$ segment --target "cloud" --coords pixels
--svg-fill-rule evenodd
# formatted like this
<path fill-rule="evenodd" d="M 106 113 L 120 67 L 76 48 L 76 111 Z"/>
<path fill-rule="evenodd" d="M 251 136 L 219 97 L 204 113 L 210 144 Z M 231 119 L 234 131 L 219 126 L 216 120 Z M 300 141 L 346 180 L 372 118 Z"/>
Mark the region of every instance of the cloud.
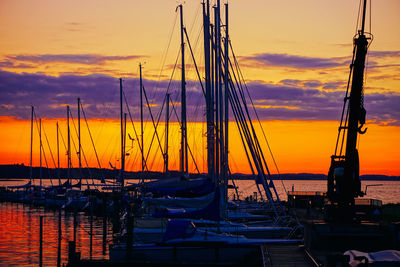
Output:
<path fill-rule="evenodd" d="M 243 57 L 242 59 L 250 61 L 255 61 L 262 64 L 266 66 L 271 66 L 286 67 L 303 69 L 328 68 L 342 66 L 348 62 L 343 58 L 329 58 L 309 57 L 294 55 L 283 54 L 265 53 L 257 54 L 253 56 Z"/>
<path fill-rule="evenodd" d="M 52 118 L 64 118 L 66 113 L 65 105 L 70 105 L 75 115 L 77 98 L 80 97 L 85 107 L 85 112 L 88 118 L 119 118 L 119 79 L 106 75 L 89 75 L 85 76 L 73 75 L 62 75 L 58 77 L 47 76 L 43 74 L 19 74 L 10 72 L 0 71 L 0 116 L 11 116 L 19 118 L 28 119 L 30 115 L 30 105 L 35 105 L 40 116 Z M 314 80 L 283 80 L 278 84 L 271 84 L 259 82 L 251 82 L 247 85 L 258 113 L 262 120 L 339 120 L 344 96 L 343 88 L 345 84 L 335 81 L 324 83 Z M 383 124 L 400 125 L 400 94 L 392 91 L 384 91 L 365 95 L 365 106 L 367 110 L 367 119 Z M 162 107 L 167 87 L 175 106 L 176 113 L 180 115 L 180 81 L 165 81 L 143 80 L 154 118 L 157 118 Z M 192 81 L 187 81 L 187 107 L 188 121 L 204 121 L 205 111 L 204 97 L 198 82 Z M 139 120 L 140 109 L 139 88 L 139 82 L 137 78 L 127 78 L 122 81 L 124 90 L 134 120 Z M 148 113 L 147 106 L 145 106 L 145 119 L 150 120 Z M 175 111 L 171 108 L 172 120 L 176 121 Z M 250 110 L 252 114 L 252 106 Z"/>
<path fill-rule="evenodd" d="M 145 56 L 134 55 L 124 56 L 108 56 L 96 54 L 50 54 L 30 55 L 26 55 L 20 54 L 22 55 L 8 55 L 5 57 L 6 61 L 13 62 L 17 61 L 18 62 L 41 63 L 39 64 L 52 63 L 73 63 L 77 64 L 98 65 L 102 64 L 109 61 L 119 61 L 137 59 Z"/>
<path fill-rule="evenodd" d="M 31 74 L 25 73 L 19 74 L 0 70 L 0 116 L 11 116 L 19 118 L 28 119 L 30 115 L 29 110 L 31 105 L 34 105 L 40 116 L 51 118 L 64 118 L 66 113 L 64 105 L 70 105 L 72 109 L 75 109 L 78 97 L 82 98 L 82 103 L 86 106 L 85 110 L 86 114 L 89 118 L 119 118 L 119 79 L 107 75 L 97 74 L 83 76 L 79 75 L 62 75 L 58 77 L 49 76 L 42 74 Z M 143 79 L 149 101 L 149 105 L 152 107 L 154 116 L 158 113 L 161 107 L 165 96 L 166 88 L 168 88 L 171 95 L 171 101 L 177 104 L 180 100 L 180 82 L 174 81 L 170 84 L 166 81 L 156 81 Z M 136 78 L 127 78 L 123 80 L 123 87 L 134 119 L 138 119 L 140 98 L 139 100 L 139 80 Z M 192 114 L 200 117 L 203 113 L 201 101 L 203 101 L 201 89 L 199 84 L 195 82 L 187 81 L 188 111 Z M 150 119 L 147 111 L 145 119 Z M 10 109 L 10 104 L 15 107 Z M 201 117 L 196 119 L 201 121 Z"/>
<path fill-rule="evenodd" d="M 350 65 L 351 60 L 351 56 L 335 57 L 326 58 L 316 57 L 311 57 L 296 55 L 272 53 L 261 53 L 250 56 L 240 57 L 241 62 L 248 67 L 285 67 L 298 70 L 315 69 L 326 69 Z M 400 57 L 400 51 L 371 51 L 368 53 L 369 57 L 368 67 L 373 68 L 398 67 L 400 64 L 378 64 L 377 60 L 383 60 L 389 58 L 396 58 Z"/>
<path fill-rule="evenodd" d="M 292 119 L 303 120 L 339 120 L 344 96 L 344 82 L 335 82 L 323 83 L 312 81 L 315 84 L 320 84 L 320 89 L 316 89 L 308 86 L 311 82 L 295 80 L 295 85 L 286 85 L 288 81 L 284 80 L 282 84 L 265 84 L 257 82 L 250 83 L 247 85 L 253 100 L 256 105 L 256 109 L 259 115 L 263 119 L 292 120 Z M 365 95 L 365 106 L 367 110 L 367 119 L 375 122 L 384 124 L 388 122 L 392 125 L 400 125 L 400 106 L 397 104 L 400 103 L 400 94 L 392 91 L 387 92 L 368 94 Z M 336 90 L 324 90 L 325 86 Z"/>
<path fill-rule="evenodd" d="M 378 58 L 393 57 L 400 57 L 400 51 L 375 51 L 371 50 L 373 51 L 368 52 L 369 55 L 374 58 Z"/>
<path fill-rule="evenodd" d="M 23 64 L 18 64 L 14 62 L 8 61 L 0 61 L 0 68 L 34 68 L 35 66 L 30 64 L 26 64 L 22 63 Z"/>

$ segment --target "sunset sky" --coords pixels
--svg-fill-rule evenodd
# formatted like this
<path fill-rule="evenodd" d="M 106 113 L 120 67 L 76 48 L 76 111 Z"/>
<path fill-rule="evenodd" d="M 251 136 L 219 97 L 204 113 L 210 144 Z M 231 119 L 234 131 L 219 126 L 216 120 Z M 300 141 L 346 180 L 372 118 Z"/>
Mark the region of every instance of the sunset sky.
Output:
<path fill-rule="evenodd" d="M 179 115 L 180 66 L 172 73 L 179 53 L 179 17 L 175 7 L 180 3 L 174 0 L 135 1 L 129 0 L 109 1 L 105 0 L 65 1 L 41 0 L 0 0 L 0 164 L 29 163 L 30 121 L 30 105 L 35 106 L 36 114 L 41 117 L 47 138 L 43 140 L 48 167 L 54 167 L 49 148 L 55 156 L 56 148 L 56 121 L 60 123 L 63 138 L 66 138 L 66 105 L 70 105 L 76 123 L 76 98 L 81 97 L 102 167 L 119 166 L 119 77 L 123 78 L 125 91 L 136 129 L 139 130 L 139 62 L 143 64 L 144 83 L 154 116 L 158 116 L 170 79 L 169 92 Z M 229 30 L 234 52 L 238 60 L 280 171 L 284 173 L 327 173 L 334 148 L 352 52 L 352 39 L 355 34 L 359 0 L 336 0 L 277 1 L 253 0 L 249 1 L 229 1 Z M 368 6 L 366 29 L 375 36 L 369 50 L 365 85 L 365 105 L 367 112 L 367 133 L 361 137 L 359 143 L 361 174 L 400 175 L 400 10 L 400 2 L 396 0 L 372 1 L 371 14 Z M 205 171 L 205 104 L 190 54 L 186 53 L 189 143 L 200 171 Z M 184 4 L 184 20 L 202 78 L 204 73 L 201 1 L 187 0 Z M 249 169 L 236 127 L 232 121 L 230 155 L 232 172 L 249 173 Z M 179 126 L 173 113 L 170 134 L 170 169 L 178 169 L 179 151 Z M 83 147 L 89 166 L 97 166 L 86 124 L 82 122 Z M 138 170 L 140 165 L 137 143 L 128 141 L 127 170 Z M 162 171 L 162 158 L 155 141 L 149 157 L 149 168 Z M 34 165 L 39 166 L 39 149 L 37 128 L 35 124 L 34 143 Z M 145 122 L 145 147 L 149 148 L 153 132 L 151 122 Z M 264 139 L 262 143 L 273 173 L 276 173 Z M 61 163 L 66 166 L 65 147 L 61 145 Z M 164 141 L 164 123 L 159 126 L 160 139 Z M 129 121 L 127 131 L 134 138 L 134 129 Z M 77 167 L 77 157 L 73 149 L 73 165 Z M 71 138 L 77 143 L 74 127 Z M 194 163 L 190 160 L 190 170 L 195 171 Z M 257 132 L 262 135 L 257 122 Z M 146 110 L 146 121 L 150 118 Z"/>

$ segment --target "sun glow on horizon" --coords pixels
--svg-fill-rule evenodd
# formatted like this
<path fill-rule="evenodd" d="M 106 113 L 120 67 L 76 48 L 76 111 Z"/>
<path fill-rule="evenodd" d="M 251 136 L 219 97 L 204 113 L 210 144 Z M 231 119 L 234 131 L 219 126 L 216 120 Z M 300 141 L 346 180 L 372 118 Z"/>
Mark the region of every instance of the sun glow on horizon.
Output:
<path fill-rule="evenodd" d="M 338 122 L 332 121 L 263 121 L 262 124 L 266 134 L 280 173 L 327 173 L 336 138 Z M 398 157 L 398 147 L 392 145 L 398 142 L 400 135 L 400 126 L 382 126 L 375 124 L 368 124 L 368 130 L 366 134 L 361 136 L 359 147 L 360 155 L 360 174 L 373 174 L 400 175 L 400 161 Z M 4 130 L 0 132 L 0 140 L 4 140 L 0 148 L 0 164 L 20 164 L 29 165 L 30 131 L 30 120 L 18 120 L 8 117 L 0 117 L 0 127 Z M 118 120 L 102 119 L 94 119 L 88 121 L 102 168 L 110 168 L 110 164 L 118 168 L 120 167 L 120 124 Z M 60 155 L 61 167 L 66 167 L 66 119 L 43 119 L 42 141 L 48 166 L 54 168 L 52 156 L 56 160 L 57 155 L 56 146 L 56 121 L 60 126 Z M 193 154 L 197 165 L 189 157 L 189 166 L 190 172 L 197 172 L 196 165 L 200 172 L 206 172 L 206 156 L 205 123 L 188 123 L 188 139 L 189 147 Z M 229 126 L 230 136 L 229 157 L 231 173 L 251 173 L 235 123 L 231 122 Z M 135 121 L 136 136 L 132 124 L 127 122 L 127 132 L 134 140 L 130 140 L 127 136 L 126 151 L 129 155 L 126 158 L 126 171 L 139 171 L 141 158 L 136 139 L 140 136 L 140 123 Z M 147 159 L 148 169 L 154 171 L 163 171 L 163 161 L 158 142 L 153 136 L 153 127 L 150 122 L 146 122 L 145 133 L 145 150 L 148 150 L 153 138 L 153 144 Z M 176 123 L 170 123 L 169 150 L 170 170 L 179 170 L 180 126 Z M 83 154 L 82 165 L 93 167 L 99 167 L 86 126 L 82 123 L 81 133 Z M 254 124 L 272 174 L 278 172 L 275 168 L 265 140 L 263 140 L 259 125 L 256 121 Z M 73 167 L 79 166 L 76 151 L 77 145 L 77 133 L 71 121 L 71 135 L 72 163 Z M 33 166 L 39 166 L 39 141 L 37 124 L 34 128 Z M 161 145 L 164 150 L 164 124 L 161 123 L 158 129 Z M 47 140 L 52 152 L 51 156 Z M 46 166 L 44 158 L 42 166 Z"/>

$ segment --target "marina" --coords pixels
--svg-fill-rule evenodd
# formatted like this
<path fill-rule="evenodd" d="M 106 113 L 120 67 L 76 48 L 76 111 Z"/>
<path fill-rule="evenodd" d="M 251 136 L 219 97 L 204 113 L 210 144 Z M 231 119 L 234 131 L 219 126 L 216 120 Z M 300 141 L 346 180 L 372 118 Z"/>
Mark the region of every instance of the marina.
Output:
<path fill-rule="evenodd" d="M 184 3 L 176 5 L 174 25 L 170 34 L 164 62 L 172 40 L 177 37 L 178 54 L 174 64 L 169 66 L 170 77 L 162 87 L 152 87 L 145 61 L 139 61 L 134 92 L 131 79 L 113 77 L 109 81 L 117 99 L 108 103 L 116 133 L 113 152 L 107 155 L 99 153 L 99 146 L 110 146 L 111 140 L 97 138 L 90 125 L 103 110 L 80 96 L 68 95 L 68 103 L 53 107 L 62 112 L 61 127 L 57 119 L 55 133 L 50 140 L 40 108 L 33 103 L 25 111 L 30 114 L 29 127 L 29 164 L 1 166 L 15 178 L 0 180 L 0 265 L 99 266 L 379 266 L 397 266 L 400 262 L 400 181 L 398 176 L 361 175 L 365 153 L 360 144 L 361 136 L 368 135 L 366 114 L 368 107 L 366 76 L 369 49 L 373 39 L 371 23 L 371 3 L 366 0 L 360 0 L 351 60 L 346 60 L 349 70 L 347 83 L 342 83 L 343 89 L 334 95 L 343 102 L 341 108 L 335 104 L 330 108 L 341 113 L 334 150 L 325 176 L 314 173 L 288 174 L 280 172 L 261 118 L 268 105 L 254 98 L 253 81 L 247 82 L 242 70 L 242 58 L 235 53 L 235 39 L 231 37 L 230 3 L 206 0 L 200 3 L 192 26 L 187 23 Z M 238 164 L 246 164 L 247 173 L 235 172 Z M 139 104 L 131 103 L 133 94 Z M 192 27 L 199 33 L 194 38 Z"/>

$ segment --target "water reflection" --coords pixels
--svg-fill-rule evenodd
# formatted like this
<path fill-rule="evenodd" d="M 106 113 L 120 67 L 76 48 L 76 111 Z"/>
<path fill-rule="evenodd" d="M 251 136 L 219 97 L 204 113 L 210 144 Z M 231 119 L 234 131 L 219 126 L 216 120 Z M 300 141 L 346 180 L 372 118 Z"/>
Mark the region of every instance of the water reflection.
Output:
<path fill-rule="evenodd" d="M 43 266 L 57 266 L 57 260 L 59 211 L 53 210 L 53 211 L 38 207 L 32 207 L 27 204 L 0 202 L 0 265 L 22 265 L 37 266 L 39 263 L 39 234 L 40 216 L 44 216 L 43 223 Z M 80 251 L 83 258 L 90 258 L 90 216 L 83 213 L 76 213 L 77 224 L 76 233 L 77 250 Z M 92 256 L 93 259 L 104 259 L 108 258 L 108 247 L 107 243 L 111 240 L 106 239 L 106 244 L 103 244 L 103 218 L 99 217 L 93 216 L 93 236 L 92 245 L 93 249 Z M 61 240 L 61 264 L 67 263 L 68 245 L 68 241 L 72 241 L 74 237 L 74 214 L 62 211 L 61 216 L 62 239 Z M 111 226 L 108 222 L 106 228 L 106 233 L 111 233 Z M 110 238 L 112 235 L 106 235 Z"/>

